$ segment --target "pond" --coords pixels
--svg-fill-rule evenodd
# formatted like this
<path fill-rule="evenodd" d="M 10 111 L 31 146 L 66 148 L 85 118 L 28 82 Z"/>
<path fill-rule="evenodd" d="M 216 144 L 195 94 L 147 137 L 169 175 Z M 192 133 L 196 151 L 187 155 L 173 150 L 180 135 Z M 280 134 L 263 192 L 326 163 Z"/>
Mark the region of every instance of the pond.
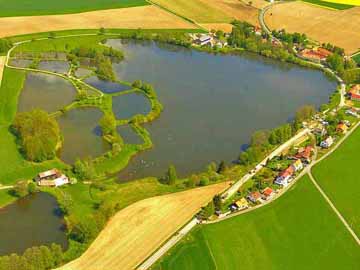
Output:
<path fill-rule="evenodd" d="M 29 247 L 43 245 L 49 245 L 52 243 L 56 243 L 60 245 L 65 249 L 67 248 L 67 240 L 62 216 L 55 198 L 46 193 L 38 193 L 23 198 L 10 205 L 0 209 L 0 255 L 10 254 L 15 252 L 21 254 Z"/>
<path fill-rule="evenodd" d="M 284 123 L 292 118 L 297 108 L 305 104 L 320 105 L 327 102 L 330 94 L 336 89 L 336 82 L 329 80 L 322 72 L 303 68 L 250 54 L 234 55 L 215 55 L 162 44 L 131 42 L 125 43 L 119 40 L 109 40 L 108 44 L 115 48 L 121 48 L 125 54 L 125 61 L 114 65 L 119 80 L 132 81 L 139 79 L 153 84 L 160 100 L 164 106 L 164 110 L 160 117 L 152 123 L 146 125 L 154 143 L 153 148 L 138 155 L 132 160 L 127 168 L 120 173 L 120 181 L 147 176 L 162 176 L 170 164 L 175 165 L 180 176 L 203 170 L 212 161 L 218 162 L 222 160 L 230 162 L 237 158 L 244 145 L 248 144 L 252 133 L 257 130 L 273 128 Z"/>
<path fill-rule="evenodd" d="M 101 136 L 101 131 L 98 123 L 103 114 L 98 108 L 82 108 L 71 110 L 62 115 L 58 120 L 64 139 L 63 146 L 60 152 L 60 158 L 71 165 L 78 157 L 82 159 L 87 157 L 96 158 L 110 149 L 110 145 L 103 140 Z"/>
<path fill-rule="evenodd" d="M 11 59 L 10 61 L 10 65 L 17 67 L 26 68 L 30 66 L 33 61 L 28 59 Z"/>
<path fill-rule="evenodd" d="M 38 69 L 63 74 L 65 74 L 69 71 L 70 65 L 67 61 L 40 61 L 39 66 L 38 64 Z"/>
<path fill-rule="evenodd" d="M 90 85 L 96 88 L 105 93 L 109 94 L 123 91 L 131 89 L 128 85 L 112 82 L 100 80 L 97 76 L 92 76 L 90 77 L 85 79 L 84 81 Z"/>
<path fill-rule="evenodd" d="M 122 125 L 117 127 L 117 132 L 119 133 L 123 140 L 125 144 L 141 144 L 143 143 L 143 139 L 128 125 Z"/>
<path fill-rule="evenodd" d="M 42 74 L 44 73 L 29 72 L 26 77 L 23 90 L 20 95 L 18 107 L 18 111 L 22 112 L 31 110 L 37 108 L 43 109 L 48 112 L 53 112 L 61 109 L 65 106 L 71 103 L 75 98 L 77 93 L 76 90 L 71 83 L 64 79 L 54 75 Z"/>
<path fill-rule="evenodd" d="M 129 93 L 131 94 L 127 94 L 113 97 L 113 111 L 117 119 L 129 119 L 138 114 L 146 115 L 147 114 L 151 111 L 151 105 L 149 99 L 144 95 L 140 93 Z"/>

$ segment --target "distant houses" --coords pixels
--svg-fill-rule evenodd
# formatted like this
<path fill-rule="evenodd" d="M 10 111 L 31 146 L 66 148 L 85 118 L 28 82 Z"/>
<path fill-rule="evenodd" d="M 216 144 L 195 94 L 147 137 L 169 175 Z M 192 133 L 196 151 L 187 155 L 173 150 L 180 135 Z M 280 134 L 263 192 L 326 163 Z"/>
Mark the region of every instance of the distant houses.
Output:
<path fill-rule="evenodd" d="M 270 200 L 275 194 L 274 190 L 272 188 L 268 187 L 267 187 L 263 190 L 262 195 L 262 199 L 265 200 Z"/>
<path fill-rule="evenodd" d="M 201 34 L 196 40 L 195 38 L 195 43 L 198 45 L 203 46 L 208 44 L 212 45 L 211 44 L 213 38 L 209 35 L 205 34 Z"/>
<path fill-rule="evenodd" d="M 262 197 L 260 192 L 256 191 L 252 192 L 247 196 L 247 198 L 248 200 L 253 203 L 261 202 L 261 197 Z"/>
<path fill-rule="evenodd" d="M 347 132 L 348 128 L 348 126 L 344 123 L 343 122 L 339 123 L 336 127 L 336 131 L 339 133 L 343 134 Z"/>
<path fill-rule="evenodd" d="M 249 206 L 249 205 L 246 199 L 245 198 L 241 198 L 241 199 L 237 201 L 230 206 L 230 210 L 234 211 L 247 209 Z"/>
<path fill-rule="evenodd" d="M 315 48 L 309 49 L 303 49 L 303 50 L 299 52 L 298 56 L 307 60 L 308 60 L 319 63 L 326 60 L 328 56 L 332 55 L 332 52 L 326 49 L 319 47 Z"/>
<path fill-rule="evenodd" d="M 67 184 L 69 184 L 69 180 L 67 176 L 60 171 L 56 169 L 52 169 L 38 174 L 35 180 L 39 186 L 52 187 L 58 187 Z"/>

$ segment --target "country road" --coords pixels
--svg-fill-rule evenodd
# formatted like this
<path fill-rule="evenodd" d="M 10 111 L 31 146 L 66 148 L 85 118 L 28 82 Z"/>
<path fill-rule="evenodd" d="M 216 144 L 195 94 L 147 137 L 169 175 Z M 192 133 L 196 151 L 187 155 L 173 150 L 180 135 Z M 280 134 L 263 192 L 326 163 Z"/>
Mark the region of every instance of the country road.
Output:
<path fill-rule="evenodd" d="M 1 186 L 0 184 L 0 190 L 8 189 L 12 189 L 14 186 L 11 185 L 7 186 Z"/>
<path fill-rule="evenodd" d="M 1 86 L 2 80 L 4 69 L 4 68 L 6 61 L 6 56 L 0 56 L 0 88 Z"/>

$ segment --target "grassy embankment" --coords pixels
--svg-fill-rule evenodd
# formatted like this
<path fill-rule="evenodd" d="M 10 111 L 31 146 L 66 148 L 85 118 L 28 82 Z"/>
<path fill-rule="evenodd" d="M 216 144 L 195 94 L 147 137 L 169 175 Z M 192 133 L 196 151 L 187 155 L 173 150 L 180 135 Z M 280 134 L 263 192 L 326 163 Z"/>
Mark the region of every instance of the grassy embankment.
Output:
<path fill-rule="evenodd" d="M 70 1 L 58 1 L 36 0 L 31 1 L 23 0 L 12 0 L 14 1 L 0 0 L 0 17 L 27 16 L 43 15 L 58 14 L 62 14 L 77 13 L 96 10 L 109 9 L 122 8 L 140 6 L 148 5 L 149 3 L 144 0 L 122 0 L 118 1 L 108 0 L 96 0 L 88 1 L 84 0 Z"/>
<path fill-rule="evenodd" d="M 359 159 L 358 155 L 360 151 L 360 129 L 357 129 L 336 151 L 313 168 L 313 174 L 316 180 L 326 193 L 338 209 L 343 215 L 349 224 L 358 236 L 360 236 L 360 208 L 358 207 L 360 204 L 360 197 L 358 193 L 360 186 L 359 175 L 357 169 Z"/>
<path fill-rule="evenodd" d="M 359 66 L 360 64 L 360 53 L 357 54 L 352 57 L 352 58 Z"/>
<path fill-rule="evenodd" d="M 360 265 L 360 252 L 356 243 L 340 221 L 310 181 L 306 175 L 283 196 L 269 205 L 254 211 L 214 224 L 201 226 L 194 230 L 152 269 L 163 270 L 219 269 L 225 270 L 240 269 L 274 269 L 278 270 L 287 269 L 299 270 L 306 269 L 358 269 Z"/>
<path fill-rule="evenodd" d="M 348 9 L 354 7 L 355 3 L 354 2 L 354 6 L 352 3 L 347 3 L 350 1 L 343 2 L 345 1 L 333 1 L 311 0 L 301 0 L 304 2 L 310 3 L 315 5 L 320 6 L 327 8 L 338 10 L 343 10 Z"/>

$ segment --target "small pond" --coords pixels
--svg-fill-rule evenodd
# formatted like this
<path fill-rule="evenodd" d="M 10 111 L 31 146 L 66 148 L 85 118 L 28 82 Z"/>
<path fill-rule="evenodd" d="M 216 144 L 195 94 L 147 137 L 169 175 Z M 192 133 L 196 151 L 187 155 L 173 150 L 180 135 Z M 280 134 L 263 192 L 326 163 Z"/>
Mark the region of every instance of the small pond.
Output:
<path fill-rule="evenodd" d="M 20 95 L 18 107 L 18 111 L 22 112 L 31 110 L 37 108 L 43 109 L 48 112 L 53 112 L 58 110 L 71 103 L 75 98 L 77 93 L 75 89 L 71 83 L 66 80 L 54 75 L 50 75 L 41 73 L 29 72 L 27 75 L 24 85 L 24 87 Z"/>
<path fill-rule="evenodd" d="M 38 69 L 63 74 L 65 74 L 69 71 L 70 65 L 67 61 L 40 61 L 39 66 L 38 64 Z"/>
<path fill-rule="evenodd" d="M 64 143 L 60 153 L 60 158 L 71 165 L 77 158 L 85 158 L 89 157 L 96 158 L 110 149 L 110 145 L 103 140 L 101 136 L 101 131 L 98 123 L 103 114 L 98 108 L 82 108 L 71 110 L 58 118 L 58 120 L 64 139 Z"/>
<path fill-rule="evenodd" d="M 128 125 L 122 125 L 117 127 L 117 132 L 119 133 L 123 140 L 125 144 L 142 144 L 143 142 L 142 138 Z"/>
<path fill-rule="evenodd" d="M 305 104 L 320 105 L 327 102 L 330 94 L 336 89 L 336 82 L 330 80 L 320 71 L 302 68 L 298 66 L 244 53 L 240 55 L 215 55 L 175 46 L 150 42 L 129 42 L 125 43 L 120 40 L 109 40 L 107 45 L 122 49 L 125 55 L 125 60 L 118 64 L 113 64 L 118 79 L 131 82 L 140 79 L 153 85 L 161 102 L 164 106 L 164 110 L 160 117 L 153 122 L 145 125 L 151 135 L 154 145 L 152 149 L 138 154 L 120 174 L 120 179 L 126 180 L 147 176 L 163 176 L 170 164 L 174 164 L 180 176 L 204 170 L 211 161 L 224 161 L 231 162 L 237 158 L 244 145 L 248 144 L 252 133 L 260 129 L 269 129 L 285 123 L 293 117 L 297 108 Z"/>
<path fill-rule="evenodd" d="M 56 243 L 60 245 L 65 249 L 67 248 L 67 240 L 62 216 L 55 198 L 46 193 L 38 193 L 21 199 L 12 204 L 0 209 L 0 255 L 10 254 L 15 252 L 21 254 L 28 248 L 33 246 L 48 245 L 52 243 Z"/>
<path fill-rule="evenodd" d="M 129 93 L 131 94 L 127 94 L 113 97 L 113 107 L 114 115 L 115 113 L 117 119 L 129 119 L 136 115 L 137 114 L 141 114 L 145 115 L 149 113 L 151 110 L 151 105 L 149 99 L 144 95 L 140 93 Z"/>
<path fill-rule="evenodd" d="M 10 65 L 15 66 L 15 67 L 26 68 L 30 66 L 33 61 L 28 59 L 11 59 L 10 61 Z"/>
<path fill-rule="evenodd" d="M 121 84 L 113 82 L 105 81 L 101 80 L 96 76 L 92 76 L 86 79 L 85 78 L 85 82 L 94 87 L 105 93 L 107 93 L 109 94 L 123 91 L 131 89 L 132 88 L 127 85 Z"/>

